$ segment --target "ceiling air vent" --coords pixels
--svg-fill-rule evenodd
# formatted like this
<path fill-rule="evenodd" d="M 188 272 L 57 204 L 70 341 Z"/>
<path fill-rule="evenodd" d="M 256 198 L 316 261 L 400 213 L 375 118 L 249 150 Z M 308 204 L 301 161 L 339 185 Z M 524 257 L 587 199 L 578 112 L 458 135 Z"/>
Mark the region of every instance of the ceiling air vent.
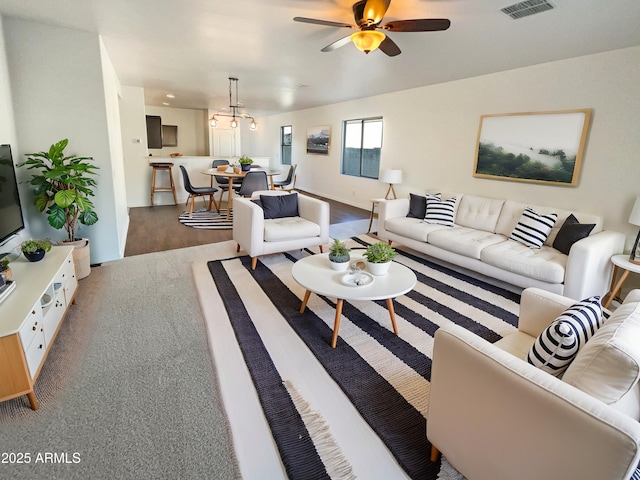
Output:
<path fill-rule="evenodd" d="M 501 9 L 501 11 L 508 15 L 513 19 L 517 19 L 521 18 L 553 9 L 555 7 L 546 0 L 526 0 Z"/>

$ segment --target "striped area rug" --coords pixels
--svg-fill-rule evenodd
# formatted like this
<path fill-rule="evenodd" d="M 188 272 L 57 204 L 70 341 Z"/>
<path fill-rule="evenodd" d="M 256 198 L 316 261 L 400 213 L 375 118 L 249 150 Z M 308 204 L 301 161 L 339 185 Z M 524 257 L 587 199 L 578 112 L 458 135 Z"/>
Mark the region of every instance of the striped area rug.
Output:
<path fill-rule="evenodd" d="M 184 212 L 179 215 L 179 222 L 190 227 L 201 229 L 221 229 L 232 229 L 233 225 L 233 212 L 231 212 L 228 221 L 226 217 L 227 213 L 227 209 L 221 209 L 219 213 L 213 209 L 209 211 L 205 209 L 194 211 L 190 218 L 189 212 Z"/>
<path fill-rule="evenodd" d="M 289 478 L 355 478 L 348 459 L 331 438 L 331 426 L 323 424 L 323 418 L 308 411 L 305 399 L 296 393 L 294 385 L 282 376 L 260 336 L 261 315 L 247 292 L 266 297 L 278 314 L 277 322 L 286 322 L 310 350 L 395 458 L 410 478 L 432 480 L 437 479 L 440 466 L 429 462 L 430 445 L 426 437 L 426 429 L 433 336 L 440 325 L 454 322 L 493 342 L 515 329 L 519 305 L 519 295 L 485 283 L 399 250 L 396 260 L 414 270 L 419 281 L 413 291 L 394 300 L 399 335 L 393 335 L 385 302 L 345 302 L 337 349 L 331 349 L 330 343 L 335 312 L 335 299 L 312 295 L 303 314 L 298 312 L 305 291 L 292 278 L 290 272 L 293 262 L 311 252 L 298 252 L 262 257 L 252 272 L 249 257 L 209 262 L 208 266 L 222 299 Z M 376 239 L 363 235 L 347 241 L 351 248 L 363 248 Z"/>

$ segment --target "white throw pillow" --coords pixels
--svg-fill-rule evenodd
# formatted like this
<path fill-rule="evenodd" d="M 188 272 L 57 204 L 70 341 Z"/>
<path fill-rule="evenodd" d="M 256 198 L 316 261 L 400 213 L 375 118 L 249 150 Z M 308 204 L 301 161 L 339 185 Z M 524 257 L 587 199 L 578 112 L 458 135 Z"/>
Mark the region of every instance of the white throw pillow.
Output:
<path fill-rule="evenodd" d="M 557 219 L 557 214 L 555 213 L 544 215 L 537 214 L 532 208 L 527 207 L 522 214 L 520 219 L 510 235 L 510 239 L 520 242 L 532 248 L 540 249 L 542 246 L 549 235 Z"/>
<path fill-rule="evenodd" d="M 442 201 L 440 195 L 435 196 L 427 193 L 426 202 L 426 207 L 425 222 L 431 224 L 437 224 L 447 226 L 454 226 L 454 214 L 456 203 L 456 196 Z"/>
<path fill-rule="evenodd" d="M 599 296 L 593 296 L 574 304 L 563 312 L 552 324 L 540 334 L 534 343 L 527 357 L 527 361 L 533 365 L 555 376 L 561 376 L 578 354 L 580 350 L 602 325 L 602 308 Z M 567 333 L 567 328 L 572 331 Z"/>
<path fill-rule="evenodd" d="M 565 373 L 563 381 L 574 386 L 607 404 L 615 403 L 630 390 L 635 387 L 640 377 L 640 303 L 623 303 L 598 331 L 578 354 Z"/>

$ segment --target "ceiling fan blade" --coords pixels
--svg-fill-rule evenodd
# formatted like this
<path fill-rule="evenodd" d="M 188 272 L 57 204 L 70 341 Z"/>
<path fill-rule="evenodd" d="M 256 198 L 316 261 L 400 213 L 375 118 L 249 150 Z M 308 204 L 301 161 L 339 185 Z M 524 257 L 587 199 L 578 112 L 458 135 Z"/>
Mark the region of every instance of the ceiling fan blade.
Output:
<path fill-rule="evenodd" d="M 388 36 L 386 36 L 385 40 L 380 44 L 379 48 L 382 52 L 391 57 L 399 55 L 401 51 L 395 42 Z"/>
<path fill-rule="evenodd" d="M 308 18 L 304 17 L 294 17 L 293 20 L 297 22 L 314 24 L 319 25 L 337 27 L 355 28 L 353 26 L 345 23 Z"/>
<path fill-rule="evenodd" d="M 451 23 L 449 19 L 416 19 L 412 20 L 405 20 L 391 21 L 380 27 L 386 30 L 397 32 L 412 32 L 435 31 L 440 31 L 448 29 Z"/>
<path fill-rule="evenodd" d="M 321 49 L 322 52 L 329 52 L 348 44 L 351 41 L 350 36 L 346 36 L 328 45 Z"/>

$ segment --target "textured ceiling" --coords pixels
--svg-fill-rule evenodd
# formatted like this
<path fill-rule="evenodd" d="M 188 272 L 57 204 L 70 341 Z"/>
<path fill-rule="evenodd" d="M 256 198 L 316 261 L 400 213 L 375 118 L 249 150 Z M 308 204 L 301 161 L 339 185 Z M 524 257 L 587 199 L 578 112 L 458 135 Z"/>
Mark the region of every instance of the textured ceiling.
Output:
<path fill-rule="evenodd" d="M 350 44 L 332 52 L 322 53 L 321 48 L 348 34 L 351 30 L 293 22 L 293 17 L 298 16 L 352 23 L 351 1 L 330 0 L 0 0 L 0 13 L 49 24 L 100 33 L 122 85 L 144 86 L 147 105 L 161 105 L 164 101 L 174 107 L 219 109 L 229 105 L 228 76 L 239 77 L 239 99 L 254 116 L 301 109 L 438 83 L 631 46 L 640 45 L 640 0 L 550 0 L 557 8 L 515 21 L 499 10 L 515 2 L 508 0 L 393 0 L 383 21 L 416 18 L 450 18 L 451 29 L 439 32 L 389 34 L 403 52 L 398 57 L 388 57 L 378 50 L 366 55 Z"/>

